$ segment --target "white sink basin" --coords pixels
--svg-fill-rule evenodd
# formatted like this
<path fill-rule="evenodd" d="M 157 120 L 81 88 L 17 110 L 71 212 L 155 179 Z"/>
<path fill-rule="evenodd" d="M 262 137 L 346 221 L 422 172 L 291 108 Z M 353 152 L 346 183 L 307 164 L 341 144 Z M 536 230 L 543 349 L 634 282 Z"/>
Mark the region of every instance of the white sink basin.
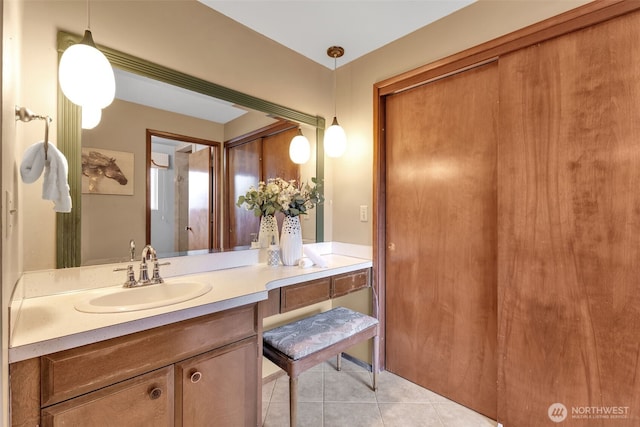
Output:
<path fill-rule="evenodd" d="M 135 288 L 121 288 L 112 292 L 111 291 L 101 292 L 76 304 L 75 307 L 78 311 L 90 313 L 114 313 L 135 311 L 166 306 L 186 301 L 203 295 L 211 290 L 211 285 L 195 282 L 176 282 L 151 285 Z"/>

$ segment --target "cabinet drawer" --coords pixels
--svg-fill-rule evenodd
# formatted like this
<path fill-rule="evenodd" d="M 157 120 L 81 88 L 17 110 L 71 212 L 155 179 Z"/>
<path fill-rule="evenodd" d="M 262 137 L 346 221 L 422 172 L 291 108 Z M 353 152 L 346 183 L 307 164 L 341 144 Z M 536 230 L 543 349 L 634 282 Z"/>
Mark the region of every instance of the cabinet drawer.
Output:
<path fill-rule="evenodd" d="M 370 280 L 369 269 L 365 269 L 354 272 L 352 272 L 332 277 L 331 297 L 334 298 L 339 297 L 363 288 L 370 286 Z"/>
<path fill-rule="evenodd" d="M 281 288 L 281 313 L 287 312 L 302 307 L 327 300 L 331 298 L 331 282 L 330 277 Z"/>
<path fill-rule="evenodd" d="M 42 410 L 42 427 L 68 426 L 172 426 L 174 418 L 174 370 L 172 365 L 131 379 L 65 402 L 54 405 Z"/>
<path fill-rule="evenodd" d="M 257 334 L 257 305 L 250 305 L 188 320 L 81 347 L 47 355 L 41 358 L 42 396 L 41 404 L 43 407 L 69 399 L 153 370 L 210 350 Z"/>

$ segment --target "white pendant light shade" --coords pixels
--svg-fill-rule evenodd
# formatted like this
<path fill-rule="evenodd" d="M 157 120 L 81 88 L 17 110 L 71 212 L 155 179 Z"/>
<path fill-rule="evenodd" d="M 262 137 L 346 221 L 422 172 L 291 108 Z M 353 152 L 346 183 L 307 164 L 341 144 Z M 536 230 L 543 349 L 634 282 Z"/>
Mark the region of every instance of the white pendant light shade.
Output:
<path fill-rule="evenodd" d="M 305 164 L 309 160 L 310 156 L 310 144 L 308 140 L 302 133 L 299 128 L 298 133 L 292 140 L 290 144 L 289 150 L 289 154 L 292 161 L 297 164 Z"/>
<path fill-rule="evenodd" d="M 100 108 L 95 108 L 86 106 L 88 107 L 82 107 L 82 121 L 81 125 L 82 129 L 92 129 L 96 127 L 100 123 L 101 119 L 102 111 Z"/>
<path fill-rule="evenodd" d="M 102 109 L 111 104 L 115 95 L 115 79 L 112 67 L 104 54 L 95 47 L 90 31 L 86 30 L 81 42 L 71 46 L 65 50 L 60 60 L 59 71 L 59 80 L 61 88 L 66 97 L 73 103 L 81 106 Z"/>
<path fill-rule="evenodd" d="M 334 117 L 332 124 L 325 132 L 324 139 L 324 148 L 325 154 L 329 157 L 339 157 L 343 155 L 346 149 L 346 135 L 344 129 L 339 125 L 336 117 Z"/>

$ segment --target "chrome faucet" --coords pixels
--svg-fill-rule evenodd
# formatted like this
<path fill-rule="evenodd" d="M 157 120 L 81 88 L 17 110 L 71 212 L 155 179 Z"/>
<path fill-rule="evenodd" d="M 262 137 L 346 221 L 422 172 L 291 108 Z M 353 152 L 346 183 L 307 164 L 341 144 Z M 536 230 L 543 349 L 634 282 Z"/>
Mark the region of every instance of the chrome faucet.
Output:
<path fill-rule="evenodd" d="M 159 266 L 163 265 L 167 265 L 171 264 L 168 262 L 160 264 L 158 261 L 157 254 L 154 248 L 150 245 L 146 245 L 142 251 L 138 284 L 141 286 L 151 284 L 157 284 L 164 283 L 164 281 L 161 277 L 159 271 Z M 152 277 L 149 279 L 147 260 L 152 261 L 153 265 Z"/>
<path fill-rule="evenodd" d="M 141 255 L 141 260 L 139 273 L 139 277 L 138 281 L 139 285 L 144 285 L 151 284 L 151 280 L 149 278 L 148 271 L 147 260 L 153 261 L 155 257 L 157 260 L 155 249 L 150 245 L 146 245 L 143 249 Z"/>
<path fill-rule="evenodd" d="M 155 249 L 151 245 L 147 245 L 142 249 L 139 278 L 136 282 L 132 264 L 124 268 L 115 268 L 114 271 L 127 271 L 127 279 L 123 286 L 127 288 L 131 288 L 155 284 L 160 284 L 165 282 L 160 276 L 159 267 L 163 265 L 169 265 L 169 262 L 159 263 Z M 147 261 L 153 262 L 152 278 L 149 278 L 148 267 Z M 130 243 L 132 254 L 132 257 L 135 250 L 135 244 L 132 239 Z"/>

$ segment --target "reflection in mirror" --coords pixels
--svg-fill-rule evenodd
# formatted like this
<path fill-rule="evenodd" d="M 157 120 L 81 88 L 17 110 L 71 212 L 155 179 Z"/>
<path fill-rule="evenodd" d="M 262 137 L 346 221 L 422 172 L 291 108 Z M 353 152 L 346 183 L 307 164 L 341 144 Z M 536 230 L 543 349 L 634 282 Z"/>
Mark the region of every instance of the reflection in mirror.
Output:
<path fill-rule="evenodd" d="M 214 141 L 207 141 L 184 136 L 153 131 L 147 131 L 148 156 L 147 215 L 147 239 L 161 257 L 185 254 L 190 251 L 219 250 L 220 246 L 218 227 L 219 209 L 220 144 Z"/>
<path fill-rule="evenodd" d="M 244 123 L 255 121 L 238 118 L 224 125 L 206 119 L 190 117 L 183 113 L 177 113 L 152 106 L 143 111 L 132 101 L 119 99 L 103 111 L 103 122 L 94 129 L 80 132 L 80 109 L 72 104 L 59 91 L 58 120 L 58 145 L 69 161 L 69 179 L 74 208 L 71 214 L 57 214 L 57 267 L 67 267 L 129 260 L 129 241 L 134 240 L 139 248 L 152 239 L 147 230 L 147 176 L 147 163 L 151 155 L 144 143 L 144 134 L 149 128 L 200 139 L 222 143 L 252 132 L 253 128 Z M 309 140 L 322 141 L 324 118 L 309 115 L 232 90 L 105 47 L 99 46 L 114 67 L 128 72 L 195 92 L 201 96 L 214 97 L 241 109 L 258 111 L 263 122 L 260 127 L 281 118 L 300 124 Z M 134 190 L 131 194 L 82 194 L 82 149 L 103 147 L 127 159 L 133 155 L 133 171 L 127 185 Z M 323 180 L 323 154 L 321 144 L 316 144 L 315 165 L 307 165 L 309 171 L 304 178 L 315 176 Z M 218 224 L 225 224 L 223 210 L 217 209 L 213 213 L 218 216 L 213 222 L 210 248 L 219 248 L 218 244 L 222 239 Z M 58 32 L 58 53 L 62 52 L 70 45 L 79 42 L 80 36 Z M 323 207 L 315 209 L 315 235 L 319 242 L 323 236 Z M 220 204 L 226 183 L 221 169 L 216 192 L 212 189 L 213 199 Z M 168 128 L 171 116 L 183 115 L 187 122 Z M 217 163 L 221 164 L 222 154 L 218 151 Z M 134 127 L 124 126 L 125 122 L 132 122 Z M 106 126 L 111 120 L 116 126 Z M 180 246 L 176 252 L 183 253 Z"/>

